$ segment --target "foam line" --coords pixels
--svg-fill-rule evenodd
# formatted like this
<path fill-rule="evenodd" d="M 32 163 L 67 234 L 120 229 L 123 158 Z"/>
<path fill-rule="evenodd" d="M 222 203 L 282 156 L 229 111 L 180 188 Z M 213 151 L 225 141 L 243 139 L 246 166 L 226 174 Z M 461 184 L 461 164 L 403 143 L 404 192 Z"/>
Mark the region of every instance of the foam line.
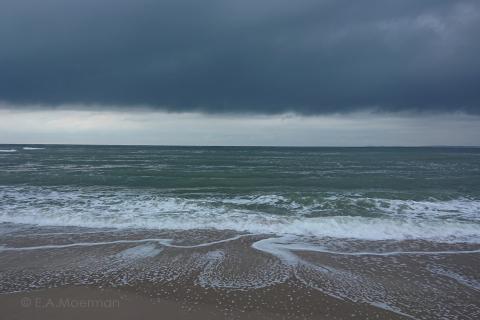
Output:
<path fill-rule="evenodd" d="M 157 242 L 162 244 L 167 243 L 172 239 L 157 239 L 154 238 L 150 239 L 128 240 L 121 240 L 101 242 L 83 242 L 75 243 L 60 245 L 46 245 L 42 246 L 20 247 L 0 247 L 0 251 L 23 251 L 36 250 L 53 249 L 57 249 L 75 247 L 85 247 L 107 245 L 113 244 L 130 243 L 134 243 Z"/>
<path fill-rule="evenodd" d="M 114 233 L 119 232 L 119 229 L 115 229 L 113 230 L 99 231 L 95 231 L 75 232 L 52 232 L 40 233 L 20 234 L 16 234 L 13 236 L 18 237 L 24 237 L 39 236 L 43 236 L 70 235 L 74 235 L 93 234 Z"/>
<path fill-rule="evenodd" d="M 246 236 L 251 236 L 251 234 L 247 234 L 245 235 L 240 235 L 226 239 L 193 245 L 174 245 L 170 243 L 174 240 L 172 239 L 150 238 L 146 239 L 130 240 L 120 240 L 100 242 L 83 242 L 60 245 L 30 246 L 32 247 L 10 247 L 0 246 L 0 251 L 23 251 L 36 250 L 53 249 L 57 249 L 75 247 L 85 247 L 107 245 L 113 244 L 130 243 L 135 243 L 156 242 L 168 247 L 177 248 L 183 248 L 187 249 L 192 248 L 204 247 L 236 240 Z"/>
<path fill-rule="evenodd" d="M 240 238 L 248 236 L 253 236 L 256 234 L 242 234 L 244 235 L 239 235 L 229 238 L 221 240 L 204 243 L 196 245 L 174 245 L 169 243 L 169 244 L 162 244 L 169 247 L 178 248 L 193 248 L 204 247 L 222 243 L 228 242 L 240 239 Z"/>
<path fill-rule="evenodd" d="M 402 251 L 380 252 L 345 252 L 328 250 L 316 246 L 301 244 L 288 244 L 276 242 L 275 240 L 285 240 L 282 238 L 269 238 L 260 240 L 252 244 L 252 248 L 271 254 L 277 257 L 281 260 L 290 264 L 298 263 L 299 258 L 290 251 L 308 251 L 340 255 L 355 256 L 384 256 L 407 255 L 442 255 L 465 254 L 469 254 L 480 253 L 480 249 L 468 250 L 442 251 Z"/>
<path fill-rule="evenodd" d="M 363 256 L 383 256 L 406 255 L 442 255 L 459 254 L 480 253 L 480 249 L 468 250 L 442 251 L 401 251 L 379 252 L 370 252 L 366 251 L 362 252 L 346 252 L 327 250 L 312 246 L 298 245 L 284 245 L 284 249 L 295 251 L 311 251 L 323 253 L 335 254 L 340 255 Z"/>
<path fill-rule="evenodd" d="M 403 251 L 381 252 L 380 253 L 374 252 L 345 252 L 315 249 L 298 248 L 290 250 L 297 251 L 303 251 L 301 250 L 333 254 L 339 255 L 362 256 L 384 256 L 407 255 L 444 255 L 465 254 L 480 253 L 480 249 L 470 250 L 443 251 Z"/>

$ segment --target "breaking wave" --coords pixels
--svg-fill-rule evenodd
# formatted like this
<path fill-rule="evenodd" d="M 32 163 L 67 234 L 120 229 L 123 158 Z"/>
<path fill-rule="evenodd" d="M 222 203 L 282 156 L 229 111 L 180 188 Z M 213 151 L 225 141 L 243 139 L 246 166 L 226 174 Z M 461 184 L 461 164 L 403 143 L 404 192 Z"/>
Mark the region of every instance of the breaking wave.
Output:
<path fill-rule="evenodd" d="M 396 240 L 419 239 L 459 242 L 480 242 L 480 231 L 478 217 L 480 202 L 475 200 L 461 199 L 435 202 L 431 201 L 392 200 L 374 199 L 365 206 L 375 214 L 363 216 L 343 214 L 309 215 L 309 210 L 314 211 L 315 204 L 303 204 L 278 195 L 231 197 L 209 195 L 193 198 L 159 195 L 151 192 L 108 189 L 86 189 L 64 188 L 60 190 L 36 187 L 0 187 L 0 222 L 31 224 L 45 226 L 74 226 L 94 228 L 127 228 L 184 230 L 195 229 L 204 229 L 233 230 L 242 232 L 287 235 L 375 240 L 398 239 Z M 274 214 L 275 208 L 287 210 L 290 214 Z M 325 200 L 333 207 L 334 198 Z M 340 200 L 343 206 L 345 201 L 343 196 Z M 354 202 L 359 199 L 350 199 Z"/>

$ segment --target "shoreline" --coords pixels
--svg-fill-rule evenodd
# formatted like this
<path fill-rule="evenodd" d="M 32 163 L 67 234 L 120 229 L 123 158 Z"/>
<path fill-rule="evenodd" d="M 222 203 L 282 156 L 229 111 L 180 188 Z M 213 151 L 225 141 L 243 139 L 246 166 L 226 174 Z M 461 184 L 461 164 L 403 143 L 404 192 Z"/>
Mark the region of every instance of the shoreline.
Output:
<path fill-rule="evenodd" d="M 70 309 L 72 317 L 107 318 L 118 319 L 141 312 L 143 319 L 152 319 L 168 312 L 167 319 L 429 319 L 448 314 L 453 319 L 469 319 L 480 314 L 480 284 L 477 267 L 480 261 L 478 244 L 458 243 L 436 243 L 425 241 L 371 241 L 328 239 L 304 240 L 312 242 L 301 245 L 267 235 L 241 234 L 231 230 L 100 230 L 76 228 L 4 225 L 0 240 L 0 307 L 10 319 L 63 319 Z M 90 299 L 124 298 L 121 308 L 90 308 L 86 311 L 82 308 L 24 308 L 21 303 L 24 296 L 33 301 L 69 299 L 84 301 Z"/>

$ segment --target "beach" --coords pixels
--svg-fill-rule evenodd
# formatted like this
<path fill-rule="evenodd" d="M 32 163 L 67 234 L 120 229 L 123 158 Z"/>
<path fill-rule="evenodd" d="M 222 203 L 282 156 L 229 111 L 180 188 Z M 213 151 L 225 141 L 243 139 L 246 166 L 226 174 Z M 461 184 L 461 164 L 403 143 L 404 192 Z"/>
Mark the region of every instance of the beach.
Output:
<path fill-rule="evenodd" d="M 366 306 L 359 307 L 351 303 L 334 301 L 326 297 L 317 300 L 322 310 L 314 315 L 306 315 L 302 311 L 272 310 L 272 308 L 253 303 L 247 308 L 240 304 L 236 305 L 237 301 L 234 297 L 230 305 L 220 306 L 209 302 L 191 304 L 193 302 L 171 298 L 152 298 L 144 295 L 134 294 L 129 290 L 95 289 L 84 287 L 68 287 L 43 290 L 20 294 L 12 294 L 0 298 L 0 306 L 5 315 L 5 319 L 102 319 L 130 319 L 134 318 L 147 319 L 262 319 L 359 319 L 371 318 L 376 319 L 401 319 L 394 315 Z"/>
<path fill-rule="evenodd" d="M 80 318 L 87 314 L 94 318 L 127 316 L 140 312 L 145 319 L 156 318 L 161 315 L 166 318 L 197 319 L 403 319 L 411 318 L 426 319 L 447 314 L 453 319 L 474 319 L 478 314 L 479 288 L 477 280 L 480 247 L 476 245 L 438 245 L 412 242 L 394 243 L 384 242 L 382 248 L 366 243 L 341 254 L 327 249 L 323 252 L 289 243 L 287 239 L 270 238 L 264 235 L 237 234 L 233 232 L 194 230 L 184 232 L 137 230 L 124 231 L 68 228 L 30 228 L 21 229 L 1 237 L 0 259 L 2 268 L 0 304 L 10 319 L 21 319 L 33 314 L 49 318 L 60 318 L 71 312 Z M 400 309 L 398 305 L 408 305 L 408 314 Z M 392 246 L 403 251 L 392 251 Z"/>

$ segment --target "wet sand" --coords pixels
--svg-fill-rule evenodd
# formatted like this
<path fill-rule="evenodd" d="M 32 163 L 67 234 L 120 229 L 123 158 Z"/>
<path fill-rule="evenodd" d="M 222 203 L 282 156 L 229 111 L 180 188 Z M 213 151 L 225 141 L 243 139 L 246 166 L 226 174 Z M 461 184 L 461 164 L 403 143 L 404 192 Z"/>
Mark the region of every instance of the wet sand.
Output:
<path fill-rule="evenodd" d="M 87 287 L 64 287 L 38 290 L 28 292 L 8 294 L 0 296 L 0 308 L 2 312 L 2 319 L 10 320 L 37 319 L 168 319 L 263 319 L 267 320 L 284 319 L 401 319 L 396 316 L 368 306 L 360 306 L 350 303 L 338 301 L 327 297 L 314 300 L 319 304 L 314 309 L 303 304 L 293 306 L 289 303 L 280 307 L 284 288 L 272 289 L 264 301 L 250 302 L 247 308 L 244 303 L 248 293 L 233 295 L 225 294 L 220 301 L 217 295 L 210 293 L 205 302 L 189 301 L 192 297 L 187 295 L 183 298 L 177 297 L 173 300 L 162 298 L 154 298 L 147 295 L 136 294 L 126 289 L 103 289 Z M 188 291 L 193 288 L 180 288 L 179 291 Z"/>
<path fill-rule="evenodd" d="M 2 318 L 7 320 L 40 319 L 123 319 L 127 320 L 135 319 L 225 319 L 226 315 L 214 305 L 190 305 L 186 302 L 149 297 L 132 293 L 126 290 L 114 289 L 104 289 L 85 287 L 65 287 L 40 290 L 24 293 L 9 294 L 0 296 L 0 308 L 3 314 Z M 274 319 L 277 317 L 267 312 L 250 311 L 252 312 L 238 312 L 238 319 Z"/>
<path fill-rule="evenodd" d="M 14 225 L 4 226 L 0 235 L 0 305 L 3 319 L 132 319 L 268 319 L 437 319 L 443 317 L 450 319 L 477 319 L 480 315 L 479 245 L 418 242 L 342 242 L 334 239 L 306 240 L 301 244 L 269 235 L 240 234 L 230 231 L 194 230 L 189 231 L 107 230 L 89 230 L 77 228 L 46 228 Z"/>

